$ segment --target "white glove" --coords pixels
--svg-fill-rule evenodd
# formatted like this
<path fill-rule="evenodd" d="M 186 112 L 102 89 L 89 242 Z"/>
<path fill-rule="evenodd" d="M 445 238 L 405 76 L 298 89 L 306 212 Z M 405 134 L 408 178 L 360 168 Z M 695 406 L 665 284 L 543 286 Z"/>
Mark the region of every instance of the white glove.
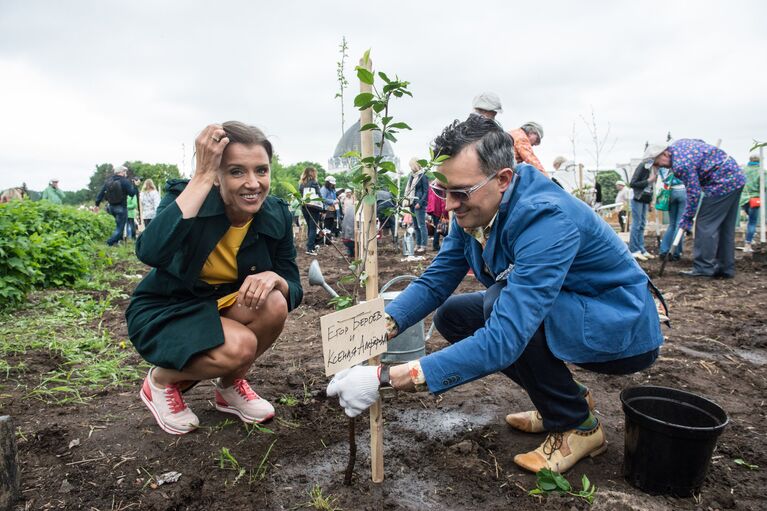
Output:
<path fill-rule="evenodd" d="M 340 404 L 344 409 L 346 414 L 350 417 L 355 417 L 367 409 L 379 399 L 379 390 L 380 383 L 379 374 L 380 366 L 355 366 L 335 374 L 327 388 L 327 395 L 332 397 L 338 395 Z"/>

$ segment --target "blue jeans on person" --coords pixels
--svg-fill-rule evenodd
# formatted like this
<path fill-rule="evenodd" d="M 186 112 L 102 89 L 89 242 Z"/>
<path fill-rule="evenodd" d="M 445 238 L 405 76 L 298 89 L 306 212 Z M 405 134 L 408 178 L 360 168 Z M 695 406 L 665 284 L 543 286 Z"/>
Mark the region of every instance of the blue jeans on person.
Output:
<path fill-rule="evenodd" d="M 680 189 L 672 189 L 668 212 L 669 220 L 668 227 L 661 241 L 660 250 L 661 255 L 668 253 L 672 245 L 678 229 L 678 225 L 680 221 L 686 205 L 686 190 L 682 188 Z M 676 260 L 680 257 L 682 252 L 684 235 L 683 235 L 678 246 L 675 251 L 671 256 Z"/>
<path fill-rule="evenodd" d="M 317 230 L 320 220 L 321 209 L 303 206 L 302 209 L 302 213 L 307 225 L 307 237 L 306 252 L 313 252 L 316 244 Z"/>
<path fill-rule="evenodd" d="M 742 207 L 743 211 L 747 214 L 748 221 L 746 229 L 746 233 L 745 242 L 751 244 L 755 236 L 757 223 L 759 215 L 759 208 L 751 208 L 747 201 Z"/>
<path fill-rule="evenodd" d="M 541 324 L 517 360 L 501 371 L 524 389 L 537 409 L 541 414 L 545 428 L 550 431 L 567 431 L 576 427 L 585 421 L 589 415 L 588 405 L 583 395 L 582 388 L 578 385 L 564 362 L 553 355 L 548 346 L 543 325 Z M 484 291 L 450 296 L 436 312 L 433 319 L 436 328 L 449 343 L 453 344 L 472 335 L 476 330 L 484 326 L 492 311 L 493 305 L 507 283 L 503 280 Z M 576 365 L 593 372 L 616 375 L 630 374 L 647 368 L 656 360 L 659 350 L 655 349 L 649 352 L 635 356 L 606 362 L 580 363 Z"/>
<path fill-rule="evenodd" d="M 649 204 L 640 202 L 632 198 L 631 203 L 631 223 L 629 243 L 629 250 L 632 254 L 637 252 L 642 253 L 646 253 L 644 242 L 644 232 L 646 224 L 647 213 L 649 208 Z"/>
<path fill-rule="evenodd" d="M 417 209 L 413 206 L 411 209 L 413 216 L 413 225 L 415 232 L 416 247 L 425 247 L 428 240 L 428 232 L 426 224 L 426 207 L 422 206 Z"/>
<path fill-rule="evenodd" d="M 116 225 L 115 229 L 107 242 L 108 246 L 113 246 L 123 239 L 123 234 L 127 220 L 127 209 L 125 206 L 117 205 L 108 205 L 108 212 L 114 217 Z"/>
<path fill-rule="evenodd" d="M 434 226 L 434 230 L 433 241 L 432 246 L 433 250 L 438 251 L 440 247 L 440 235 L 438 227 L 440 223 L 441 217 L 431 214 L 430 215 Z"/>

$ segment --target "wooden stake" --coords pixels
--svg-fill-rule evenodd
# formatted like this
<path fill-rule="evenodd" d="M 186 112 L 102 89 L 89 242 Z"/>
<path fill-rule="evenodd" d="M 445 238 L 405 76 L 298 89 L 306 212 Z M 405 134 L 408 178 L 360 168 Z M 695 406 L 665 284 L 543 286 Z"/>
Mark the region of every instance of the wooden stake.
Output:
<path fill-rule="evenodd" d="M 362 252 L 366 255 L 364 267 L 367 275 L 366 288 L 366 300 L 371 300 L 378 297 L 378 272 L 376 226 L 376 202 L 371 203 L 365 202 L 363 206 L 363 222 L 361 240 L 366 249 Z M 373 482 L 378 483 L 384 481 L 382 404 L 380 398 L 370 409 L 371 461 L 371 477 Z M 362 158 L 374 156 L 373 134 L 372 130 L 361 132 L 361 154 Z M 365 166 L 365 173 L 371 177 L 366 187 L 365 195 L 374 194 L 376 179 L 375 169 L 370 166 Z M 373 122 L 373 111 L 369 108 L 361 112 L 360 119 L 360 126 Z M 371 85 L 360 82 L 360 93 L 372 93 Z M 372 71 L 372 61 L 368 58 L 366 63 L 363 57 L 360 61 L 360 66 Z M 373 357 L 367 362 L 371 365 L 380 365 L 380 357 Z"/>

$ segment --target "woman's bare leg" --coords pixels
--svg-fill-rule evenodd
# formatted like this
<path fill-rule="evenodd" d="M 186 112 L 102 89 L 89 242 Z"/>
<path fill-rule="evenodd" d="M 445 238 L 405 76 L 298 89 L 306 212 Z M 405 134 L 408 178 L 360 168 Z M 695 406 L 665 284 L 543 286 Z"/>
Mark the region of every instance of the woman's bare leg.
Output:
<path fill-rule="evenodd" d="M 221 319 L 224 335 L 224 344 L 193 357 L 182 371 L 157 367 L 152 373 L 155 383 L 160 386 L 183 382 L 221 377 L 221 383 L 224 387 L 231 386 L 235 379 L 243 378 L 256 358 L 262 354 L 276 340 L 283 328 L 287 315 L 287 304 L 283 295 L 278 291 L 272 291 L 267 299 L 266 304 L 257 310 L 235 305 L 224 310 Z"/>

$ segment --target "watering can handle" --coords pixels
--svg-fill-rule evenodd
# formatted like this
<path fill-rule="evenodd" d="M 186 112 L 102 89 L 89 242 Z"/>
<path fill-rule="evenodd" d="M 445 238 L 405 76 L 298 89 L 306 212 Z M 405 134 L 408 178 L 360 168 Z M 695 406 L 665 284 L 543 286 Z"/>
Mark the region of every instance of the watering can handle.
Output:
<path fill-rule="evenodd" d="M 392 285 L 398 282 L 405 280 L 416 280 L 418 277 L 414 275 L 402 275 L 394 278 L 389 281 L 383 286 L 379 292 L 379 295 L 383 293 Z M 434 323 L 432 323 L 423 341 L 429 340 L 435 327 Z"/>
<path fill-rule="evenodd" d="M 383 293 L 392 285 L 398 282 L 405 280 L 416 280 L 418 277 L 414 275 L 402 275 L 394 278 L 389 281 L 380 289 L 379 294 Z"/>

